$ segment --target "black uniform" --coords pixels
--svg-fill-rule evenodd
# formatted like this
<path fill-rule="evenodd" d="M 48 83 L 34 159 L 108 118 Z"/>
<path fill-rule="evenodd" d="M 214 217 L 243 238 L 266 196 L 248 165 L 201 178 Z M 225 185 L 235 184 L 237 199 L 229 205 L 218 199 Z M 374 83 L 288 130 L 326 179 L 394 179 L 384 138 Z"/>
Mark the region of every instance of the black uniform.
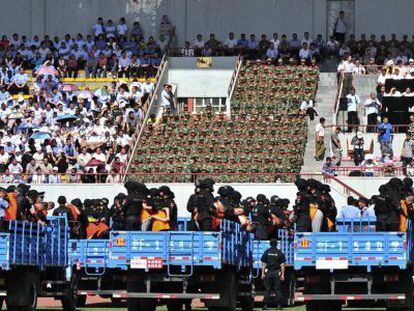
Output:
<path fill-rule="evenodd" d="M 376 227 L 376 231 L 399 231 L 400 213 L 401 208 L 399 204 L 399 200 L 395 193 L 393 193 L 393 190 L 388 187 L 384 185 L 379 188 L 380 195 L 376 197 L 375 204 L 374 208 L 377 219 Z"/>
<path fill-rule="evenodd" d="M 268 238 L 268 230 L 271 224 L 270 220 L 271 216 L 269 212 L 269 208 L 262 204 L 263 203 L 258 203 L 252 210 L 252 220 L 254 224 L 256 229 L 255 234 L 255 238 L 258 239 L 263 240 L 267 240 Z"/>
<path fill-rule="evenodd" d="M 264 281 L 265 291 L 263 303 L 266 307 L 271 301 L 271 292 L 274 290 L 275 294 L 276 304 L 280 305 L 282 296 L 281 289 L 281 282 L 280 277 L 281 265 L 286 262 L 285 255 L 276 247 L 271 247 L 265 251 L 261 258 L 261 262 L 266 264 L 266 269 Z"/>

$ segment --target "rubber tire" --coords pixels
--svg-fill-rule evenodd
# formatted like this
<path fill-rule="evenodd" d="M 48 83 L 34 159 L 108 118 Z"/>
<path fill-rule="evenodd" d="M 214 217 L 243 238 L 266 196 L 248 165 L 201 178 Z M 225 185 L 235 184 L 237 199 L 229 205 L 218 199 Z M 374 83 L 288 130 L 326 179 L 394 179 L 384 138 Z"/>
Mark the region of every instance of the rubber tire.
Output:
<path fill-rule="evenodd" d="M 85 295 L 77 295 L 76 298 L 76 304 L 77 308 L 81 308 L 86 306 L 87 298 L 87 296 Z"/>
<path fill-rule="evenodd" d="M 143 310 L 141 308 L 140 299 L 136 298 L 128 298 L 127 301 L 127 310 L 130 311 L 139 311 Z"/>
<path fill-rule="evenodd" d="M 116 298 L 112 297 L 110 298 L 112 305 L 118 306 L 122 305 L 122 301 L 124 301 L 120 298 Z"/>
<path fill-rule="evenodd" d="M 32 301 L 31 305 L 21 307 L 17 307 L 9 306 L 8 305 L 7 310 L 14 311 L 36 311 L 37 305 L 37 291 L 35 282 L 31 281 L 33 282 L 28 286 L 32 286 L 31 287 L 29 295 L 31 295 L 30 300 Z"/>
<path fill-rule="evenodd" d="M 309 301 L 307 302 L 306 303 L 306 311 L 319 311 L 319 301 Z"/>
<path fill-rule="evenodd" d="M 252 311 L 254 310 L 254 306 L 255 302 L 253 297 L 241 297 L 240 300 L 240 306 L 242 311 Z"/>
<path fill-rule="evenodd" d="M 157 306 L 157 301 L 154 299 L 147 299 L 143 298 L 145 299 L 140 299 L 140 303 L 141 309 L 143 311 L 155 311 Z"/>
<path fill-rule="evenodd" d="M 167 310 L 170 311 L 182 311 L 183 309 L 183 302 L 179 300 L 171 300 L 167 302 Z"/>

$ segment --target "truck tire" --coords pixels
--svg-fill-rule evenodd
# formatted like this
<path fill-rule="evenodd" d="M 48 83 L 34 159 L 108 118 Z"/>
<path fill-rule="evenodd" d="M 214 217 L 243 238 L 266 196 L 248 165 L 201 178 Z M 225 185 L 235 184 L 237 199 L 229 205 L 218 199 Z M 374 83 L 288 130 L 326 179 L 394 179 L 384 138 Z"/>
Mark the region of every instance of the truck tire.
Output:
<path fill-rule="evenodd" d="M 79 308 L 85 307 L 87 299 L 87 296 L 85 295 L 77 295 L 76 298 L 76 306 Z"/>
<path fill-rule="evenodd" d="M 157 302 L 155 299 L 140 299 L 140 303 L 141 309 L 143 311 L 154 311 L 156 310 Z"/>
<path fill-rule="evenodd" d="M 37 296 L 38 284 L 39 276 L 37 271 L 31 271 L 24 269 L 15 271 L 10 277 L 7 282 L 7 290 L 8 294 L 6 298 L 7 308 L 9 310 L 17 310 L 32 311 L 36 310 L 37 304 Z"/>
<path fill-rule="evenodd" d="M 120 298 L 116 298 L 112 297 L 110 298 L 112 305 L 118 306 L 122 305 L 122 299 Z"/>
<path fill-rule="evenodd" d="M 130 311 L 141 311 L 141 307 L 140 300 L 136 298 L 128 298 L 127 301 L 127 310 Z"/>
<path fill-rule="evenodd" d="M 307 302 L 306 303 L 306 311 L 319 311 L 319 301 L 309 301 Z"/>
<path fill-rule="evenodd" d="M 67 286 L 66 295 L 61 299 L 62 307 L 63 311 L 76 311 L 78 299 L 77 291 L 78 287 L 78 280 L 76 276 L 73 276 L 70 282 L 69 282 Z M 85 297 L 87 296 L 82 296 Z"/>
<path fill-rule="evenodd" d="M 252 297 L 241 297 L 240 300 L 240 306 L 242 311 L 253 311 L 254 309 L 254 298 Z"/>
<path fill-rule="evenodd" d="M 180 300 L 169 300 L 167 303 L 167 310 L 170 311 L 182 311 L 183 309 L 183 302 Z"/>

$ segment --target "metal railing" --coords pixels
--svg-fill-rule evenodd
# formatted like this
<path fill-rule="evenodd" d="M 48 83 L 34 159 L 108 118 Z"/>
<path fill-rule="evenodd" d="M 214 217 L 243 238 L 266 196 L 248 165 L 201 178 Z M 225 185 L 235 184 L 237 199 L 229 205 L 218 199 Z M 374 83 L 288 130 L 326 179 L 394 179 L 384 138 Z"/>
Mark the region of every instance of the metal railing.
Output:
<path fill-rule="evenodd" d="M 142 108 L 144 117 L 138 120 L 136 128 L 131 138 L 130 146 L 134 146 L 131 148 L 129 148 L 128 152 L 127 163 L 125 171 L 127 173 L 130 166 L 139 141 L 139 139 L 142 134 L 143 129 L 144 129 L 149 117 L 153 103 L 156 98 L 156 93 L 159 87 L 160 79 L 166 66 L 167 61 L 165 55 L 164 55 L 161 62 L 159 67 L 155 78 L 156 82 L 155 87 L 149 95 L 145 103 Z"/>
<path fill-rule="evenodd" d="M 231 114 L 231 99 L 233 95 L 237 82 L 239 74 L 240 71 L 243 64 L 243 59 L 244 58 L 239 55 L 237 58 L 236 64 L 233 73 L 229 86 L 227 93 L 226 106 L 226 112 L 228 117 L 230 118 Z"/>
<path fill-rule="evenodd" d="M 338 177 L 332 176 L 325 176 L 324 181 L 327 183 L 332 183 L 332 182 L 337 184 L 341 187 L 344 194 L 348 196 L 352 194 L 353 195 L 357 197 L 364 197 L 363 195 L 353 188 L 337 178 Z"/>
<path fill-rule="evenodd" d="M 341 72 L 339 75 L 338 86 L 334 104 L 334 110 L 333 121 L 335 125 L 337 124 L 338 120 L 337 121 L 339 109 L 340 103 L 341 98 L 343 90 L 344 74 Z"/>

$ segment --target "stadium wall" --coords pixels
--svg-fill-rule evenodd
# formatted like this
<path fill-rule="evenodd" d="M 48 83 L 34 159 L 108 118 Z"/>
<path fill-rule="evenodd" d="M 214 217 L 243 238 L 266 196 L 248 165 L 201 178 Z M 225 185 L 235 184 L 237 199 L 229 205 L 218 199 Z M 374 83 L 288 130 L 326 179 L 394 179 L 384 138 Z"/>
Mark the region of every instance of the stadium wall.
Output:
<path fill-rule="evenodd" d="M 1 0 L 2 8 L 0 12 L 0 33 L 10 35 L 15 32 L 31 36 L 38 34 L 63 35 L 67 33 L 88 33 L 98 17 L 110 18 L 117 22 L 120 17 L 125 16 L 130 26 L 134 20 L 139 20 L 147 35 L 156 34 L 162 15 L 167 14 L 177 29 L 179 45 L 186 40 L 193 42 L 197 33 L 203 34 L 205 38 L 211 33 L 215 33 L 219 39 L 224 39 L 229 31 L 235 31 L 237 38 L 242 31 L 247 34 L 254 33 L 258 36 L 263 32 L 269 36 L 276 30 L 279 34 L 297 32 L 309 31 L 312 37 L 319 33 L 326 35 L 327 21 L 327 0 L 234 0 L 230 1 L 214 0 Z M 355 0 L 355 24 L 356 34 L 365 33 L 387 34 L 396 33 L 400 36 L 414 28 L 414 19 L 411 15 L 413 0 Z"/>

